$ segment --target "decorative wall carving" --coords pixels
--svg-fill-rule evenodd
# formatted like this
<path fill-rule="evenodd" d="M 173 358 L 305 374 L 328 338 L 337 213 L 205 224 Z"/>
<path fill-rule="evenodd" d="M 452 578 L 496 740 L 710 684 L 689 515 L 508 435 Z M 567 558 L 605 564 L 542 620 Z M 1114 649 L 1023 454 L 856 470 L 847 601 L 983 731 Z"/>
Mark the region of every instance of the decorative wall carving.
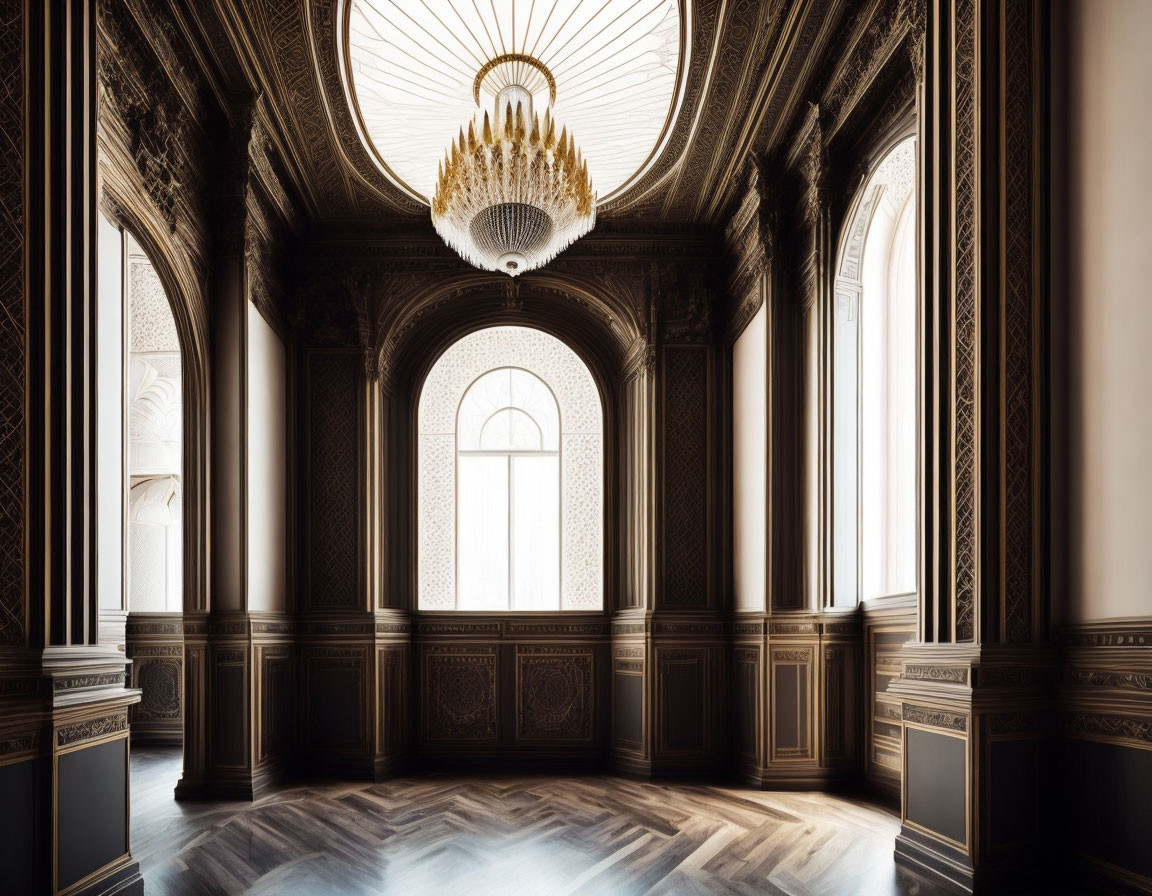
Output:
<path fill-rule="evenodd" d="M 177 720 L 181 718 L 181 686 L 182 664 L 179 660 L 145 659 L 141 658 L 135 660 L 138 667 L 136 673 L 136 683 L 143 691 L 141 702 L 133 708 L 133 720 Z"/>
<path fill-rule="evenodd" d="M 520 647 L 517 651 L 517 739 L 524 741 L 588 741 L 593 737 L 594 723 L 593 650 L 588 648 L 548 647 Z"/>
<path fill-rule="evenodd" d="M 708 393 L 707 352 L 702 349 L 665 349 L 665 410 L 664 461 L 665 603 L 674 606 L 705 606 L 709 600 L 707 581 L 708 569 Z"/>
<path fill-rule="evenodd" d="M 497 736 L 496 656 L 494 647 L 474 647 L 428 646 L 423 648 L 422 698 L 425 736 L 429 741 L 494 741 Z"/>
<path fill-rule="evenodd" d="M 6 0 L 0 8 L 0 84 L 4 85 L 0 113 L 0 214 L 5 222 L 0 235 L 0 312 L 5 322 L 0 329 L 0 437 L 0 644 L 16 645 L 24 642 L 27 620 L 24 541 L 25 537 L 25 301 L 24 234 L 25 218 L 23 176 L 26 171 L 25 158 L 25 3 L 20 0 Z"/>
<path fill-rule="evenodd" d="M 31 732 L 0 740 L 0 757 L 24 753 L 35 753 L 39 747 L 39 733 Z"/>
<path fill-rule="evenodd" d="M 54 679 L 52 683 L 53 691 L 58 693 L 63 691 L 109 687 L 119 687 L 124 685 L 124 673 L 110 673 L 68 677 Z"/>
<path fill-rule="evenodd" d="M 62 747 L 83 741 L 128 730 L 128 722 L 126 713 L 120 713 L 62 726 L 56 729 L 56 747 Z"/>
<path fill-rule="evenodd" d="M 359 363 L 354 354 L 315 352 L 308 359 L 309 454 L 308 532 L 309 536 L 309 603 L 318 607 L 344 607 L 357 605 L 357 510 L 358 506 L 357 469 L 357 382 Z"/>
<path fill-rule="evenodd" d="M 955 206 L 953 210 L 954 249 L 955 257 L 952 288 L 952 348 L 954 372 L 951 385 L 953 506 L 951 522 L 955 640 L 970 641 L 975 637 L 975 608 L 977 584 L 979 506 L 978 502 L 979 462 L 977 441 L 979 372 L 978 342 L 976 244 L 979 223 L 976 187 L 976 144 L 978 133 L 976 114 L 976 29 L 975 0 L 957 0 L 954 7 L 955 59 L 953 70 Z"/>
<path fill-rule="evenodd" d="M 962 684 L 967 684 L 970 678 L 967 667 L 943 666 L 916 664 L 906 664 L 903 669 L 903 677 L 910 680 L 932 681 Z"/>
<path fill-rule="evenodd" d="M 929 709 L 925 707 L 903 704 L 902 717 L 903 721 L 932 727 L 943 728 L 960 732 L 966 732 L 968 727 L 967 717 L 961 714 Z"/>
<path fill-rule="evenodd" d="M 1074 735 L 1089 735 L 1152 744 L 1152 720 L 1136 717 L 1113 714 L 1102 714 L 1083 712 L 1073 712 L 1066 717 L 1066 729 Z"/>

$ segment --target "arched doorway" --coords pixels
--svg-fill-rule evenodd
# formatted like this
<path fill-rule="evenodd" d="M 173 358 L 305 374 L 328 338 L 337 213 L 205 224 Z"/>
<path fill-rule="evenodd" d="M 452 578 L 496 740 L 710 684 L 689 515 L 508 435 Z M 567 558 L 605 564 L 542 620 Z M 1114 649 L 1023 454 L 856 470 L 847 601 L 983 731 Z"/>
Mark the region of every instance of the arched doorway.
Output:
<path fill-rule="evenodd" d="M 101 641 L 118 645 L 130 661 L 129 684 L 142 690 L 142 701 L 131 709 L 133 743 L 180 744 L 183 737 L 183 670 L 182 623 L 184 584 L 183 428 L 185 384 L 181 344 L 169 296 L 151 259 L 130 232 L 101 216 L 98 237 L 97 353 L 98 383 L 98 527 L 97 556 Z"/>

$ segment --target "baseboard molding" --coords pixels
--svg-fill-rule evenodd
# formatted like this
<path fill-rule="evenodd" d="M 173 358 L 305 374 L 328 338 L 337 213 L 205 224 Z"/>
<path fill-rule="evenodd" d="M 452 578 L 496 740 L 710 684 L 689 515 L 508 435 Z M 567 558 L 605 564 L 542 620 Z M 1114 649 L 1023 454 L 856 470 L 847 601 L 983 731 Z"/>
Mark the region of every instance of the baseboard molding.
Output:
<path fill-rule="evenodd" d="M 144 896 L 144 882 L 139 869 L 139 863 L 134 861 L 129 864 L 118 869 L 108 876 L 92 882 L 81 889 L 71 891 L 70 896 Z"/>
<path fill-rule="evenodd" d="M 976 884 L 973 869 L 964 854 L 904 827 L 896 838 L 895 851 L 895 860 L 897 864 L 908 868 L 923 876 L 927 876 L 935 883 L 957 893 L 973 894 Z"/>
<path fill-rule="evenodd" d="M 1086 892 L 1108 894 L 1117 894 L 1117 896 L 1139 896 L 1139 894 L 1152 894 L 1152 879 L 1083 853 L 1076 853 L 1072 860 L 1073 868 L 1079 886 Z"/>

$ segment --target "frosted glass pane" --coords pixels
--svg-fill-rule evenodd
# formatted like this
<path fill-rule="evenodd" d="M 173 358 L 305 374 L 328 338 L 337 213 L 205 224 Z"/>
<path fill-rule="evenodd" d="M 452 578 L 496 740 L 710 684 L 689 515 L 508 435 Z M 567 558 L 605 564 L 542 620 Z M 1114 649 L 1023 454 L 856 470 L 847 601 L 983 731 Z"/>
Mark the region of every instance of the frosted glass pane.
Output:
<path fill-rule="evenodd" d="M 485 423 L 481 431 L 479 447 L 484 450 L 515 451 L 541 450 L 543 439 L 541 429 L 534 419 L 518 408 L 505 408 L 494 413 Z"/>
<path fill-rule="evenodd" d="M 512 458 L 512 551 L 514 608 L 518 610 L 555 610 L 560 608 L 560 586 L 559 579 L 560 557 L 559 458 L 555 456 L 519 456 Z"/>
<path fill-rule="evenodd" d="M 533 419 L 541 432 L 541 449 L 546 450 L 557 450 L 560 427 L 559 415 L 556 400 L 551 390 L 540 378 L 524 370 L 514 369 L 511 372 L 511 405 L 521 409 Z"/>
<path fill-rule="evenodd" d="M 457 537 L 458 541 L 457 608 L 463 610 L 494 610 L 508 608 L 508 459 L 504 457 L 472 456 L 460 455 L 459 463 Z"/>

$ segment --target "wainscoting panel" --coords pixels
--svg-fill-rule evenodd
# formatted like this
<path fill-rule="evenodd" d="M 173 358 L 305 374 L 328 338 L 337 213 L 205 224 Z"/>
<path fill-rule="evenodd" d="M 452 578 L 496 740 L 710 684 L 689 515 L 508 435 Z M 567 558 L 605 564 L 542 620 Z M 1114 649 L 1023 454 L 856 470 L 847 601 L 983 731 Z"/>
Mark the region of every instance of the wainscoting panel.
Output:
<path fill-rule="evenodd" d="M 128 616 L 125 630 L 126 644 L 126 657 L 132 661 L 130 668 L 130 686 L 142 689 L 141 701 L 130 710 L 132 736 L 136 743 L 161 743 L 180 744 L 183 739 L 184 658 L 182 613 L 133 613 Z"/>
<path fill-rule="evenodd" d="M 878 795 L 897 804 L 900 798 L 902 763 L 903 724 L 899 699 L 888 693 L 889 684 L 899 676 L 901 668 L 899 652 L 901 646 L 916 636 L 916 605 L 914 596 L 896 598 L 886 598 L 865 603 L 863 614 L 866 696 L 864 735 L 864 772 L 867 785 Z"/>
<path fill-rule="evenodd" d="M 329 757 L 344 756 L 365 757 L 369 751 L 367 701 L 369 648 L 364 646 L 307 646 L 302 651 L 305 700 L 305 733 L 309 750 Z"/>
<path fill-rule="evenodd" d="M 594 678 L 595 674 L 595 650 L 591 647 L 541 646 L 516 646 L 516 740 L 520 743 L 589 743 L 594 740 L 596 727 Z"/>
<path fill-rule="evenodd" d="M 488 763 L 534 758 L 589 763 L 603 763 L 607 741 L 610 700 L 608 674 L 609 624 L 602 614 L 424 614 L 416 616 L 414 636 L 418 670 L 418 715 L 419 759 L 434 764 L 461 762 Z"/>
<path fill-rule="evenodd" d="M 805 760 L 814 758 L 813 735 L 814 720 L 810 704 L 813 683 L 815 647 L 801 646 L 790 646 L 786 648 L 770 647 L 771 727 L 771 761 L 776 762 L 783 760 Z"/>
<path fill-rule="evenodd" d="M 967 788 L 968 776 L 967 741 L 965 737 L 932 730 L 924 727 L 908 725 L 905 732 L 905 774 L 909 783 L 905 813 L 906 823 L 952 846 L 964 849 L 968 841 Z"/>
<path fill-rule="evenodd" d="M 421 645 L 422 732 L 425 743 L 450 743 L 497 744 L 500 740 L 498 728 L 497 648 L 493 646 Z"/>
<path fill-rule="evenodd" d="M 1063 799 L 1054 836 L 1060 839 L 1090 884 L 1121 892 L 1152 892 L 1152 851 L 1149 839 L 1152 828 L 1152 684 L 1152 617 L 1099 621 L 1070 627 L 1064 632 L 1065 668 L 1060 697 L 1061 741 L 1057 756 L 1057 774 L 1065 784 L 1060 794 Z"/>

